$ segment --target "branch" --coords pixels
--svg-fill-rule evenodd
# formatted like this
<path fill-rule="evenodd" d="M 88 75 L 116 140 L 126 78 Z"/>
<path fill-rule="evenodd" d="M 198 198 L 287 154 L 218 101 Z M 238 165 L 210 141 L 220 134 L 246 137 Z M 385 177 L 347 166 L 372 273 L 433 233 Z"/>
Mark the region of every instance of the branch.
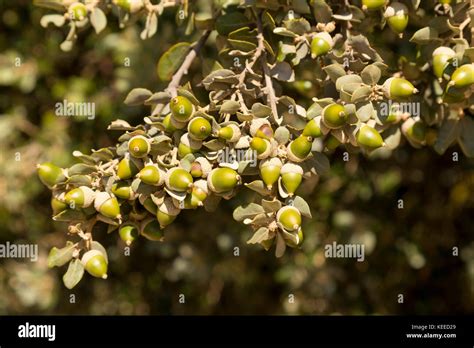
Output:
<path fill-rule="evenodd" d="M 180 85 L 181 80 L 183 76 L 187 73 L 193 61 L 205 43 L 211 32 L 211 30 L 206 30 L 201 37 L 197 43 L 190 51 L 185 58 L 183 62 L 180 67 L 173 76 L 172 79 L 165 90 L 170 93 L 171 97 L 177 96 L 177 89 Z M 164 107 L 164 104 L 158 104 L 153 111 L 151 115 L 159 115 Z"/>
<path fill-rule="evenodd" d="M 271 77 L 270 70 L 269 70 L 266 57 L 267 55 L 266 51 L 263 51 L 262 56 L 262 61 L 261 59 L 262 64 L 263 72 L 265 80 L 265 88 L 267 95 L 267 102 L 270 106 L 272 111 L 273 117 L 277 124 L 280 124 L 281 120 L 279 118 L 277 108 L 277 104 L 278 100 L 275 94 Z M 264 43 L 263 29 L 261 21 L 260 16 L 256 15 L 257 21 L 258 34 L 257 37 L 259 41 L 259 46 Z"/>

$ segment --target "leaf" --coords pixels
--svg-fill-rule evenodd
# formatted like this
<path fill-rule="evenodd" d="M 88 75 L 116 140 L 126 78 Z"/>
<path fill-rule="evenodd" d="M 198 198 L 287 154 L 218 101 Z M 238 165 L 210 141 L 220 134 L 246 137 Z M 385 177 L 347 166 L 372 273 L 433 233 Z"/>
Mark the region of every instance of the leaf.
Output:
<path fill-rule="evenodd" d="M 289 63 L 285 62 L 279 62 L 274 65 L 274 66 L 270 71 L 272 77 L 278 80 L 288 82 L 293 82 L 295 79 L 295 75 L 293 70 Z"/>
<path fill-rule="evenodd" d="M 346 75 L 346 72 L 344 68 L 341 64 L 335 63 L 334 64 L 328 65 L 323 68 L 324 71 L 326 72 L 333 82 L 337 82 L 336 81 L 338 78 Z"/>
<path fill-rule="evenodd" d="M 56 247 L 53 247 L 50 251 L 47 261 L 48 263 L 48 267 L 51 268 L 56 266 L 60 267 L 68 262 L 72 259 L 74 250 L 76 249 L 76 245 L 68 240 L 65 247 L 60 249 Z"/>
<path fill-rule="evenodd" d="M 34 0 L 33 3 L 34 5 L 39 7 L 46 8 L 58 11 L 64 11 L 64 7 L 63 2 L 62 0 Z"/>
<path fill-rule="evenodd" d="M 373 65 L 369 65 L 362 70 L 361 75 L 363 82 L 369 85 L 375 85 L 380 80 L 381 76 L 381 69 L 376 66 L 372 64 Z"/>
<path fill-rule="evenodd" d="M 269 229 L 265 227 L 262 227 L 258 229 L 254 234 L 247 242 L 247 244 L 257 244 L 262 242 L 271 238 L 271 236 L 269 232 Z"/>
<path fill-rule="evenodd" d="M 282 257 L 284 255 L 286 248 L 286 244 L 283 237 L 282 237 L 281 233 L 278 233 L 276 237 L 277 239 L 275 252 L 275 256 L 278 258 Z"/>
<path fill-rule="evenodd" d="M 107 264 L 108 262 L 108 258 L 106 250 L 99 242 L 95 241 L 94 240 L 91 244 L 91 250 L 96 250 L 102 253 L 106 261 Z"/>
<path fill-rule="evenodd" d="M 296 196 L 293 200 L 293 201 L 292 205 L 299 210 L 302 215 L 308 218 L 312 218 L 312 217 L 309 205 L 308 204 L 302 197 L 298 196 Z"/>
<path fill-rule="evenodd" d="M 265 211 L 268 213 L 276 212 L 281 208 L 282 204 L 280 200 L 276 199 L 272 200 L 268 200 L 262 199 L 262 205 Z"/>
<path fill-rule="evenodd" d="M 156 33 L 158 26 L 158 17 L 156 13 L 154 12 L 149 12 L 146 21 L 144 30 L 141 32 L 140 37 L 143 40 L 150 38 Z"/>
<path fill-rule="evenodd" d="M 63 26 L 65 22 L 65 18 L 63 15 L 57 14 L 50 14 L 42 17 L 40 21 L 40 25 L 45 28 L 51 23 L 58 27 L 59 27 Z"/>
<path fill-rule="evenodd" d="M 83 220 L 86 218 L 85 214 L 81 211 L 80 210 L 66 209 L 53 217 L 54 222 L 55 221 L 67 221 L 65 222 Z"/>
<path fill-rule="evenodd" d="M 370 102 L 368 102 L 357 109 L 356 114 L 357 117 L 360 121 L 365 122 L 374 117 L 375 113 L 375 111 L 372 103 Z"/>
<path fill-rule="evenodd" d="M 363 85 L 358 88 L 352 93 L 351 102 L 355 103 L 367 100 L 370 95 L 372 91 L 372 88 L 368 86 Z"/>
<path fill-rule="evenodd" d="M 79 174 L 77 175 L 71 175 L 67 181 L 65 182 L 68 184 L 74 185 L 77 186 L 90 186 L 91 184 L 91 177 L 86 175 Z"/>
<path fill-rule="evenodd" d="M 452 119 L 446 119 L 443 123 L 439 129 L 438 134 L 436 141 L 433 146 L 434 150 L 440 155 L 444 153 L 447 149 L 458 137 L 460 132 L 459 125 L 459 121 Z M 469 136 L 474 137 L 474 133 Z"/>
<path fill-rule="evenodd" d="M 278 127 L 275 132 L 274 135 L 275 140 L 280 144 L 286 144 L 288 141 L 290 137 L 290 133 L 287 127 L 281 126 L 282 127 Z"/>
<path fill-rule="evenodd" d="M 174 45 L 165 52 L 160 58 L 157 65 L 157 71 L 159 78 L 163 81 L 170 81 L 173 75 L 179 68 L 183 62 L 191 47 L 190 43 L 185 42 L 181 42 Z"/>
<path fill-rule="evenodd" d="M 216 21 L 215 27 L 218 33 L 225 36 L 234 31 L 241 28 L 251 24 L 250 20 L 241 12 L 237 11 L 233 11 L 235 12 L 230 12 L 218 17 Z"/>
<path fill-rule="evenodd" d="M 463 152 L 466 156 L 471 158 L 474 157 L 474 120 L 466 116 L 460 121 L 460 131 L 458 139 L 459 144 Z"/>
<path fill-rule="evenodd" d="M 438 36 L 438 31 L 434 28 L 429 27 L 425 27 L 415 32 L 410 41 L 419 44 L 427 44 L 431 42 L 432 41 L 439 41 Z"/>
<path fill-rule="evenodd" d="M 69 289 L 73 288 L 79 283 L 82 278 L 84 274 L 84 267 L 80 260 L 76 259 L 73 259 L 69 264 L 67 272 L 64 274 L 63 278 L 63 282 L 65 286 Z"/>
<path fill-rule="evenodd" d="M 271 108 L 261 103 L 257 102 L 252 105 L 251 111 L 254 116 L 258 118 L 260 118 L 267 117 L 271 115 Z"/>
<path fill-rule="evenodd" d="M 135 130 L 136 128 L 137 127 L 132 127 L 129 123 L 123 120 L 119 119 L 112 121 L 110 125 L 106 128 L 109 130 Z"/>
<path fill-rule="evenodd" d="M 96 7 L 95 6 L 90 16 L 91 25 L 94 27 L 96 33 L 98 34 L 106 27 L 107 23 L 107 19 L 104 13 L 100 8 Z"/>
<path fill-rule="evenodd" d="M 262 195 L 269 195 L 271 192 L 266 186 L 262 180 L 256 180 L 249 183 L 245 183 L 244 185 L 250 189 L 257 192 Z"/>
<path fill-rule="evenodd" d="M 317 22 L 326 23 L 331 22 L 333 13 L 331 7 L 323 0 L 312 0 L 311 4 L 313 8 L 313 14 Z"/>
<path fill-rule="evenodd" d="M 336 81 L 336 88 L 339 92 L 343 87 L 343 86 L 347 86 L 349 84 L 358 84 L 362 83 L 362 78 L 358 75 L 354 74 L 350 74 L 352 75 L 347 75 L 339 77 Z"/>
<path fill-rule="evenodd" d="M 169 102 L 171 98 L 170 94 L 167 92 L 158 92 L 153 94 L 145 101 L 145 105 L 158 104 L 165 104 Z"/>
<path fill-rule="evenodd" d="M 130 91 L 127 96 L 124 102 L 127 105 L 140 105 L 144 103 L 147 99 L 151 97 L 152 93 L 152 92 L 147 89 L 143 88 L 135 88 Z"/>
<path fill-rule="evenodd" d="M 69 176 L 80 174 L 89 174 L 94 172 L 97 170 L 96 166 L 83 164 L 82 163 L 78 163 L 69 168 L 68 171 L 67 170 Z"/>
<path fill-rule="evenodd" d="M 241 206 L 238 207 L 234 210 L 233 215 L 234 220 L 238 221 L 242 221 L 247 218 L 252 218 L 257 215 L 265 212 L 262 206 L 255 203 L 251 203 L 246 206 L 245 207 Z"/>

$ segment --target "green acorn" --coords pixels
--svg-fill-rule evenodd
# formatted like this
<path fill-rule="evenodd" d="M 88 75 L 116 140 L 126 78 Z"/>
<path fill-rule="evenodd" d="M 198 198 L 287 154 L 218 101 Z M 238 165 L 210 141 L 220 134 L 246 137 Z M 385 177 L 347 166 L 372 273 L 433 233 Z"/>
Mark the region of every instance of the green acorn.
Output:
<path fill-rule="evenodd" d="M 164 238 L 163 232 L 159 222 L 154 218 L 149 218 L 141 222 L 140 229 L 140 234 L 149 240 L 154 241 L 162 241 Z"/>
<path fill-rule="evenodd" d="M 191 119 L 191 120 L 188 124 L 188 130 L 189 136 L 196 140 L 200 141 L 206 139 L 210 135 L 212 130 L 211 125 L 209 121 L 203 117 L 195 117 Z"/>
<path fill-rule="evenodd" d="M 162 183 L 163 185 L 165 173 L 161 170 L 160 170 L 156 164 L 147 164 L 137 175 L 137 176 L 143 183 L 154 186 L 160 186 Z"/>
<path fill-rule="evenodd" d="M 233 124 L 230 124 L 226 126 L 221 128 L 220 128 L 217 134 L 218 137 L 232 143 L 237 141 L 241 138 L 241 133 L 240 129 L 237 125 Z"/>
<path fill-rule="evenodd" d="M 269 140 L 261 138 L 262 137 L 254 137 L 250 142 L 250 148 L 255 151 L 256 151 L 258 159 L 262 159 L 266 158 L 271 154 L 272 150 L 272 145 Z"/>
<path fill-rule="evenodd" d="M 128 225 L 122 225 L 119 230 L 119 234 L 121 239 L 125 242 L 127 246 L 130 246 L 135 239 L 140 235 L 136 226 L 131 224 L 126 224 Z"/>
<path fill-rule="evenodd" d="M 273 158 L 266 159 L 260 162 L 260 175 L 263 181 L 266 185 L 268 189 L 272 189 L 273 184 L 276 183 L 280 175 L 281 169 L 283 165 L 281 161 L 278 157 L 271 157 Z"/>
<path fill-rule="evenodd" d="M 184 129 L 187 125 L 187 123 L 178 121 L 173 117 L 172 117 L 171 113 L 164 117 L 164 118 L 162 122 L 165 132 L 172 133 L 177 130 L 182 129 Z"/>
<path fill-rule="evenodd" d="M 325 126 L 331 129 L 339 128 L 346 124 L 348 117 L 345 110 L 344 106 L 336 103 L 328 105 L 322 110 L 322 120 Z"/>
<path fill-rule="evenodd" d="M 269 139 L 273 138 L 274 133 L 270 123 L 267 119 L 261 118 L 256 118 L 251 121 L 250 128 L 250 133 L 252 137 L 257 137 L 269 140 Z"/>
<path fill-rule="evenodd" d="M 291 163 L 285 163 L 281 169 L 281 181 L 283 186 L 290 197 L 294 195 L 295 192 L 301 183 L 303 176 L 303 170 L 301 166 Z"/>
<path fill-rule="evenodd" d="M 362 9 L 365 10 L 377 10 L 382 8 L 386 5 L 387 1 L 388 0 L 362 0 Z"/>
<path fill-rule="evenodd" d="M 163 202 L 158 208 L 157 215 L 157 219 L 161 228 L 162 229 L 163 229 L 174 221 L 179 213 L 180 213 L 180 209 L 173 204 L 173 200 L 169 197 L 166 197 Z"/>
<path fill-rule="evenodd" d="M 150 151 L 150 146 L 149 139 L 141 135 L 138 135 L 131 138 L 128 143 L 128 149 L 130 153 L 130 155 L 136 158 L 143 158 L 147 156 Z"/>
<path fill-rule="evenodd" d="M 154 203 L 152 198 L 150 197 L 149 196 L 143 199 L 144 196 L 141 196 L 140 202 L 146 210 L 152 214 L 156 214 L 158 208 L 156 204 Z"/>
<path fill-rule="evenodd" d="M 330 151 L 335 150 L 341 143 L 337 138 L 332 135 L 330 135 L 326 140 L 326 149 Z"/>
<path fill-rule="evenodd" d="M 290 231 L 296 231 L 300 228 L 302 220 L 301 215 L 298 209 L 292 206 L 284 206 L 278 210 L 276 217 L 278 221 L 285 230 Z"/>
<path fill-rule="evenodd" d="M 300 228 L 296 231 L 290 232 L 286 232 L 292 234 L 295 238 L 296 239 L 296 243 L 292 240 L 286 240 L 286 244 L 290 247 L 295 248 L 297 248 L 301 246 L 304 240 L 304 237 L 302 228 Z"/>
<path fill-rule="evenodd" d="M 296 162 L 301 162 L 305 160 L 311 152 L 313 139 L 309 136 L 300 135 L 299 137 L 289 143 L 287 147 L 287 156 L 291 161 Z"/>
<path fill-rule="evenodd" d="M 362 125 L 359 130 L 357 134 L 357 141 L 359 145 L 372 149 L 378 148 L 382 146 L 383 146 L 384 142 L 383 139 L 378 131 L 371 127 L 367 125 Z"/>
<path fill-rule="evenodd" d="M 173 98 L 170 102 L 170 107 L 173 118 L 180 122 L 187 122 L 191 117 L 194 111 L 194 106 L 189 99 L 183 96 L 178 96 Z"/>
<path fill-rule="evenodd" d="M 409 19 L 408 12 L 408 8 L 404 4 L 397 2 L 392 2 L 387 8 L 385 12 L 384 16 L 387 20 L 389 26 L 394 32 L 398 34 L 402 37 L 403 33 L 406 28 L 408 24 Z"/>
<path fill-rule="evenodd" d="M 139 170 L 138 169 L 134 162 L 128 157 L 124 157 L 119 163 L 117 169 L 117 176 L 122 180 L 130 179 L 131 178 L 137 174 Z"/>
<path fill-rule="evenodd" d="M 59 183 L 64 182 L 66 178 L 61 168 L 51 163 L 47 162 L 46 163 L 38 164 L 37 167 L 38 175 L 42 183 L 50 188 Z"/>
<path fill-rule="evenodd" d="M 132 13 L 136 13 L 145 7 L 144 6 L 143 0 L 114 0 L 113 3 L 124 10 L 129 12 Z"/>
<path fill-rule="evenodd" d="M 311 56 L 313 59 L 320 56 L 327 54 L 332 48 L 334 44 L 332 37 L 326 32 L 321 32 L 316 34 L 312 40 L 311 45 Z"/>
<path fill-rule="evenodd" d="M 183 209 L 196 209 L 196 208 L 204 205 L 203 201 L 207 198 L 208 192 L 207 181 L 202 179 L 195 182 L 193 187 L 191 193 L 187 195 L 183 201 L 178 201 L 174 197 L 173 202 L 176 207 Z"/>
<path fill-rule="evenodd" d="M 85 270 L 91 275 L 98 278 L 107 279 L 107 266 L 108 268 L 107 260 L 101 252 L 97 250 L 88 250 L 83 256 L 81 261 L 84 266 Z"/>
<path fill-rule="evenodd" d="M 426 131 L 426 125 L 421 121 L 416 121 L 412 118 L 408 118 L 403 124 L 401 129 L 403 133 L 413 146 L 417 147 L 417 145 L 422 145 L 425 143 Z"/>
<path fill-rule="evenodd" d="M 455 70 L 451 77 L 451 79 L 449 83 L 448 82 L 448 86 L 454 86 L 457 88 L 463 88 L 471 85 L 474 84 L 474 63 L 470 64 L 467 64 L 463 65 Z"/>
<path fill-rule="evenodd" d="M 71 19 L 77 21 L 81 21 L 85 19 L 87 15 L 87 8 L 83 3 L 77 2 L 75 2 L 70 5 L 68 9 L 68 13 Z"/>
<path fill-rule="evenodd" d="M 53 213 L 53 215 L 56 215 L 69 208 L 69 206 L 64 202 L 54 197 L 51 200 L 51 206 Z"/>
<path fill-rule="evenodd" d="M 130 186 L 127 182 L 120 181 L 114 183 L 111 188 L 111 192 L 117 197 L 127 200 L 130 200 L 135 198 L 135 194 Z"/>
<path fill-rule="evenodd" d="M 388 78 L 383 85 L 383 91 L 386 97 L 390 99 L 404 98 L 412 95 L 418 93 L 418 91 L 410 82 L 405 79 L 401 78 Z"/>
<path fill-rule="evenodd" d="M 90 206 L 94 200 L 95 196 L 94 191 L 90 188 L 86 186 L 81 186 L 78 188 L 73 189 L 66 193 L 64 200 L 67 205 L 72 209 L 81 208 L 86 208 Z"/>
<path fill-rule="evenodd" d="M 120 206 L 116 198 L 112 196 L 106 192 L 98 192 L 95 197 L 94 206 L 97 211 L 104 216 L 109 218 L 121 220 L 120 210 Z"/>
<path fill-rule="evenodd" d="M 210 162 L 204 157 L 198 157 L 192 162 L 191 167 L 190 174 L 195 178 L 207 178 L 208 175 L 212 169 L 212 166 Z"/>
<path fill-rule="evenodd" d="M 390 105 L 390 109 L 388 113 L 388 115 L 386 115 L 382 113 L 379 114 L 379 118 L 383 124 L 388 124 L 393 123 L 400 120 L 402 113 L 400 110 L 400 104 L 396 103 L 392 103 L 394 104 Z"/>
<path fill-rule="evenodd" d="M 188 191 L 192 188 L 193 184 L 193 178 L 191 174 L 183 168 L 176 167 L 168 170 L 165 177 L 165 183 L 167 188 L 173 191 L 184 192 Z"/>
<path fill-rule="evenodd" d="M 433 71 L 436 77 L 442 79 L 444 71 L 449 65 L 449 60 L 455 57 L 455 51 L 448 47 L 441 46 L 434 50 L 432 56 Z"/>
<path fill-rule="evenodd" d="M 451 86 L 447 86 L 445 93 L 443 95 L 443 102 L 451 104 L 456 103 L 460 103 L 464 101 L 465 101 L 466 97 L 465 96 L 465 92 L 462 88 L 458 88 Z"/>
<path fill-rule="evenodd" d="M 313 138 L 317 138 L 322 136 L 322 133 L 320 128 L 320 124 L 319 124 L 317 119 L 313 118 L 308 122 L 303 130 L 302 135 L 304 136 L 308 136 Z"/>
<path fill-rule="evenodd" d="M 207 180 L 208 186 L 210 190 L 216 193 L 225 193 L 230 191 L 234 189 L 240 182 L 240 177 L 238 173 L 234 170 L 230 168 L 224 167 L 219 167 L 221 168 L 216 168 L 211 171 L 208 176 Z"/>
<path fill-rule="evenodd" d="M 193 153 L 199 150 L 202 146 L 202 141 L 199 141 L 192 138 L 189 133 L 186 133 L 181 136 L 180 141 L 178 147 L 178 154 L 180 158 L 184 157 L 188 154 Z"/>

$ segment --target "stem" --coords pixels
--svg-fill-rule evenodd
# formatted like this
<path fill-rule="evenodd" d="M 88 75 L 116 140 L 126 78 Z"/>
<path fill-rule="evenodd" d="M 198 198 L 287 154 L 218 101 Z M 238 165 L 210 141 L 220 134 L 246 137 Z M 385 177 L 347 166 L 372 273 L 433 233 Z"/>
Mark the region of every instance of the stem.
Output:
<path fill-rule="evenodd" d="M 262 61 L 261 59 L 262 64 L 263 72 L 265 80 L 265 88 L 267 96 L 267 101 L 271 108 L 274 119 L 279 125 L 281 121 L 279 120 L 277 108 L 277 102 L 278 100 L 275 94 L 272 81 L 270 72 L 268 66 L 266 56 L 267 54 L 265 50 L 262 53 Z M 257 25 L 258 33 L 257 38 L 259 42 L 259 46 L 264 43 L 263 29 L 260 17 L 261 16 L 255 15 L 257 20 Z"/>
<path fill-rule="evenodd" d="M 177 96 L 177 89 L 183 76 L 187 73 L 192 63 L 207 40 L 212 30 L 206 30 L 201 37 L 197 43 L 190 51 L 185 58 L 183 62 L 180 67 L 173 76 L 172 79 L 165 90 L 170 93 L 171 97 Z M 153 111 L 151 115 L 159 115 L 165 105 L 163 104 L 158 104 Z"/>

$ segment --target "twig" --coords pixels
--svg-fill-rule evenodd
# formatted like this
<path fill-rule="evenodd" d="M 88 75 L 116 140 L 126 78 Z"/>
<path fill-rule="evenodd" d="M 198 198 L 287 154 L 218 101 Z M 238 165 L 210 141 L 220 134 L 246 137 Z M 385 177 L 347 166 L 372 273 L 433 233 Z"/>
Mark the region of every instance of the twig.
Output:
<path fill-rule="evenodd" d="M 261 59 L 262 64 L 263 72 L 265 80 L 265 88 L 267 95 L 267 101 L 271 108 L 274 119 L 279 124 L 279 120 L 277 108 L 277 98 L 275 94 L 271 77 L 270 71 L 268 67 L 266 56 L 266 51 L 262 51 L 262 61 Z M 264 43 L 263 29 L 260 17 L 256 14 L 255 14 L 257 21 L 257 25 L 258 33 L 257 37 L 259 41 L 259 45 Z"/>
<path fill-rule="evenodd" d="M 201 37 L 197 43 L 190 51 L 185 58 L 183 62 L 180 67 L 173 76 L 172 79 L 165 90 L 173 97 L 177 96 L 177 89 L 179 86 L 182 78 L 188 71 L 193 61 L 205 43 L 211 32 L 210 30 L 206 30 Z M 151 115 L 159 115 L 165 105 L 163 104 L 158 104 L 153 111 Z"/>

